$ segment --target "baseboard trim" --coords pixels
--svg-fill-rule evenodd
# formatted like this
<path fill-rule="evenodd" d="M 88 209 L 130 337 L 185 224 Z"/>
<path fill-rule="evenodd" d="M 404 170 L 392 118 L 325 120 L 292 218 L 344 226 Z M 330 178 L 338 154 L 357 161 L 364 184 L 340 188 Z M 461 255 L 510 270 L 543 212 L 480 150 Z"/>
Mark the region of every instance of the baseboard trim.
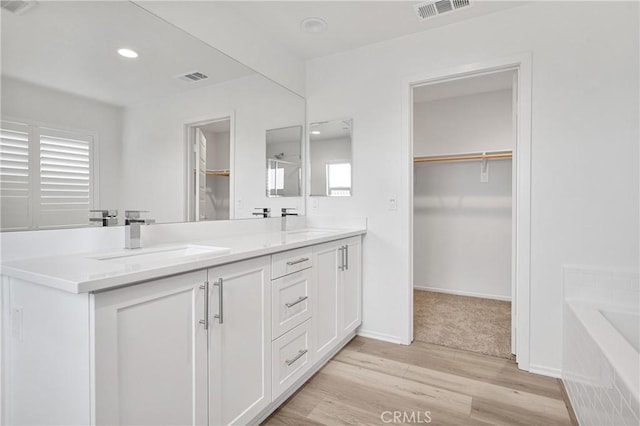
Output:
<path fill-rule="evenodd" d="M 402 339 L 399 337 L 369 330 L 362 329 L 358 329 L 356 332 L 357 335 L 363 337 L 387 342 L 397 344 L 402 344 Z"/>
<path fill-rule="evenodd" d="M 528 372 L 532 373 L 560 379 L 562 378 L 562 373 L 560 369 L 543 366 L 539 365 L 531 364 L 530 363 Z"/>
<path fill-rule="evenodd" d="M 413 285 L 415 290 L 436 292 L 456 295 L 489 299 L 505 301 L 512 301 L 511 297 L 480 293 L 470 292 L 459 290 L 455 290 L 419 285 Z"/>

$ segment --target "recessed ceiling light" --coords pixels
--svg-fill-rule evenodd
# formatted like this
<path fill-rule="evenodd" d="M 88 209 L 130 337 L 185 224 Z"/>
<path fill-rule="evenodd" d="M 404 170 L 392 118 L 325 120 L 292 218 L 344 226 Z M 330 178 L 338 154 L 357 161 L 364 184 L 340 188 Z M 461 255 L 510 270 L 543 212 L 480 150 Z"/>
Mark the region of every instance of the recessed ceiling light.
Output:
<path fill-rule="evenodd" d="M 309 132 L 314 135 L 318 135 L 322 133 L 321 132 L 317 130 L 312 130 L 314 131 Z"/>
<path fill-rule="evenodd" d="M 130 49 L 126 48 L 120 48 L 122 49 L 118 49 L 118 54 L 126 58 L 132 58 L 130 59 L 136 58 L 138 57 L 138 53 Z"/>
<path fill-rule="evenodd" d="M 301 21 L 301 27 L 305 32 L 310 33 L 321 33 L 327 30 L 328 25 L 326 21 L 320 18 L 314 17 L 308 17 Z"/>

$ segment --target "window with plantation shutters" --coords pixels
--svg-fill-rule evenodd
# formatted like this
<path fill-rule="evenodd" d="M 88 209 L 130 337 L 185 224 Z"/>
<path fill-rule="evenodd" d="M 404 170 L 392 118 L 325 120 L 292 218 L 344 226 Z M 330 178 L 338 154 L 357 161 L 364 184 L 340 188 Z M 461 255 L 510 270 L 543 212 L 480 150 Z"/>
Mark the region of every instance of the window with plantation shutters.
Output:
<path fill-rule="evenodd" d="M 3 121 L 1 155 L 2 167 L 0 179 L 2 215 L 0 225 L 3 230 L 36 229 L 81 226 L 88 224 L 89 211 L 92 207 L 94 200 L 93 135 L 83 132 L 63 130 L 40 126 L 22 124 Z"/>
<path fill-rule="evenodd" d="M 2 230 L 22 230 L 31 228 L 32 198 L 33 194 L 31 189 L 29 157 L 29 144 L 30 130 L 27 125 L 16 123 L 2 122 L 0 129 L 0 225 Z"/>

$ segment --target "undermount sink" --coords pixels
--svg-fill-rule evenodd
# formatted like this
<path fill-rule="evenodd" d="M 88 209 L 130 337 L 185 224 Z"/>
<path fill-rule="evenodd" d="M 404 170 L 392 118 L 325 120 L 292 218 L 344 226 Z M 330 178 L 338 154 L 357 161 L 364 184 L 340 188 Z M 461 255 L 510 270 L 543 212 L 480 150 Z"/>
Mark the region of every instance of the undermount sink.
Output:
<path fill-rule="evenodd" d="M 287 231 L 287 235 L 294 237 L 306 238 L 324 235 L 335 231 L 331 230 L 315 229 L 301 229 L 299 230 Z"/>
<path fill-rule="evenodd" d="M 96 257 L 93 259 L 125 264 L 138 264 L 142 263 L 172 260 L 178 260 L 186 257 L 206 255 L 220 255 L 230 252 L 228 248 L 208 246 L 190 245 L 142 252 L 120 253 Z"/>

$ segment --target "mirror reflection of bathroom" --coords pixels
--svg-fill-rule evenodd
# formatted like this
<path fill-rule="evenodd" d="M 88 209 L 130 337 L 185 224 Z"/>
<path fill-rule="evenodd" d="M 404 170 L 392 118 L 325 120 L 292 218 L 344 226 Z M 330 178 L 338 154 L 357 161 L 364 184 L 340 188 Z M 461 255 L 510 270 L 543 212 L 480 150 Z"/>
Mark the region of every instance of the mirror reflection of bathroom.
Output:
<path fill-rule="evenodd" d="M 231 122 L 230 117 L 188 126 L 189 146 L 193 146 L 193 170 L 191 188 L 191 203 L 190 220 L 201 221 L 230 219 L 230 192 L 231 164 L 230 157 L 231 135 Z"/>
<path fill-rule="evenodd" d="M 310 196 L 322 196 L 343 197 L 352 195 L 352 120 L 348 119 L 314 123 L 310 124 L 310 148 L 309 152 L 310 164 Z"/>
<path fill-rule="evenodd" d="M 267 175 L 266 180 L 267 184 L 266 193 L 268 197 L 296 197 L 301 195 L 301 183 L 302 177 L 301 158 L 302 126 L 293 126 L 285 128 L 266 130 L 266 161 Z"/>

